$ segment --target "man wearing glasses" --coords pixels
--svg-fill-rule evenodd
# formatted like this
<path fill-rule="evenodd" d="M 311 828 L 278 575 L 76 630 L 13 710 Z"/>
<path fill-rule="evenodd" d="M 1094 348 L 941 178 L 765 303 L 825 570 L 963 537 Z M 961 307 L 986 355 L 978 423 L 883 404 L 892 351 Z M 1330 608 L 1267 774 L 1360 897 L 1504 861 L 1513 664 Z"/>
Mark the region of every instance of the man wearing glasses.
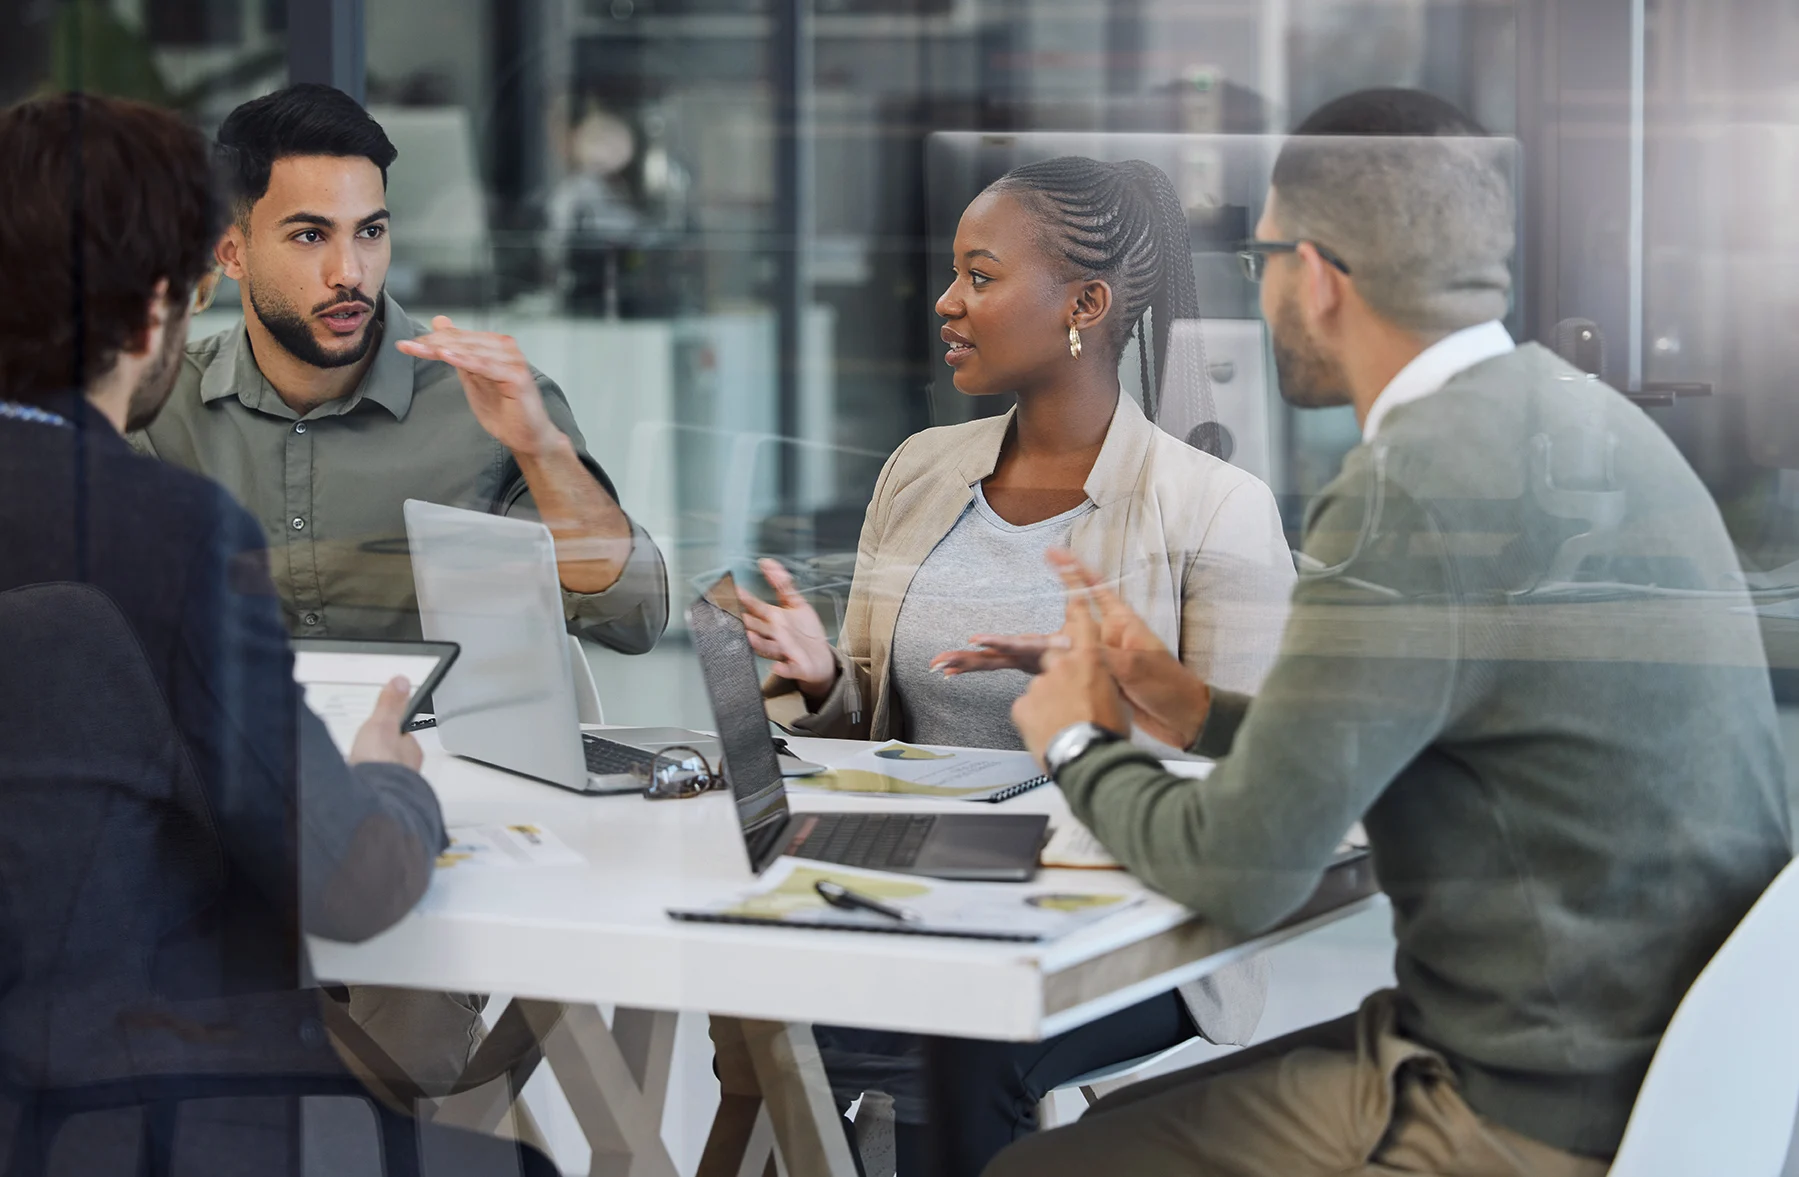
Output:
<path fill-rule="evenodd" d="M 602 468 L 588 455 L 561 389 L 530 367 L 511 337 L 457 328 L 441 315 L 427 328 L 411 320 L 384 289 L 390 261 L 385 171 L 397 154 L 383 131 L 352 98 L 327 86 L 299 85 L 242 105 L 223 122 L 218 139 L 233 197 L 234 220 L 215 249 L 216 261 L 241 289 L 243 324 L 190 345 L 166 410 L 134 441 L 143 451 L 222 482 L 263 526 L 286 624 L 295 637 L 416 638 L 421 634 L 401 506 L 408 498 L 545 521 L 554 536 L 569 630 L 627 654 L 648 651 L 665 629 L 668 603 L 665 566 L 653 540 L 625 515 Z M 480 997 L 353 988 L 351 1012 L 411 1078 L 432 1092 L 458 1078 L 481 1036 Z"/>
<path fill-rule="evenodd" d="M 1457 128 L 1436 98 L 1391 93 L 1350 96 L 1301 126 L 1300 135 L 1407 134 L 1407 139 L 1302 138 L 1283 147 L 1267 209 L 1244 260 L 1260 278 L 1285 398 L 1301 406 L 1352 405 L 1363 439 L 1306 512 L 1301 574 L 1278 660 L 1254 699 L 1213 690 L 1189 674 L 1120 600 L 1064 553 L 1057 558 L 1070 588 L 1066 630 L 1013 717 L 1084 823 L 1135 874 L 1213 923 L 1249 935 L 1275 926 L 1306 902 L 1351 823 L 1364 823 L 1380 883 L 1392 901 L 1397 986 L 1369 996 L 1356 1014 L 1115 1093 L 1072 1126 L 1014 1144 L 986 1177 L 1060 1177 L 1101 1172 L 1200 1177 L 1420 1173 L 1449 1177 L 1603 1177 L 1659 1040 L 1686 988 L 1792 854 L 1783 765 L 1765 656 L 1730 539 L 1706 489 L 1657 425 L 1623 397 L 1534 344 L 1515 348 L 1503 328 L 1513 237 L 1510 189 L 1483 144 L 1432 137 Z M 1171 776 L 1122 737 L 1133 725 L 1217 761 L 1204 785 Z"/>

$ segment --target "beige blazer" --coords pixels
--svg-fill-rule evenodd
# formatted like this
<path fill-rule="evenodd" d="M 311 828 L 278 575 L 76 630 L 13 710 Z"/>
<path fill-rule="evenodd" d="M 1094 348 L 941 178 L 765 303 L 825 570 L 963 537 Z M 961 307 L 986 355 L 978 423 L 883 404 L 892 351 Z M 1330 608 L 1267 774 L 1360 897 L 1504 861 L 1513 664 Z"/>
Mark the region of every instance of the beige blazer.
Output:
<path fill-rule="evenodd" d="M 1272 493 L 1259 479 L 1181 442 L 1153 425 L 1130 397 L 1121 397 L 1097 460 L 1083 487 L 1096 508 L 1074 523 L 1069 542 L 1076 555 L 1103 575 L 1189 668 L 1220 688 L 1252 694 L 1275 657 L 1295 573 Z M 837 651 L 842 672 L 834 692 L 812 711 L 791 681 L 772 676 L 764 685 L 770 716 L 795 733 L 835 738 L 890 739 L 906 730 L 891 681 L 891 653 L 897 616 L 914 573 L 972 502 L 974 487 L 993 473 L 1012 417 L 1008 415 L 918 432 L 899 447 L 881 472 L 861 533 L 855 572 Z M 1215 1043 L 1245 1043 L 1259 1019 L 1266 992 L 1266 966 L 1258 958 L 1181 989 L 1203 1033 Z"/>

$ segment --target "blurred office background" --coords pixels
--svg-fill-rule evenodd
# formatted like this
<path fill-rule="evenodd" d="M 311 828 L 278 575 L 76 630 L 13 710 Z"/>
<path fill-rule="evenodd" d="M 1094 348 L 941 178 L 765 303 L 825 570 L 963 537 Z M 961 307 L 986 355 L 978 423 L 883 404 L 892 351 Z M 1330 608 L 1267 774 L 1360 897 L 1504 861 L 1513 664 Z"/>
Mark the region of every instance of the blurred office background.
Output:
<path fill-rule="evenodd" d="M 171 105 L 210 131 L 235 104 L 294 80 L 328 80 L 365 97 L 401 152 L 391 176 L 394 258 L 389 288 L 409 311 L 510 332 L 567 393 L 591 447 L 670 558 L 679 610 L 693 577 L 770 553 L 800 569 L 828 615 L 843 602 L 864 505 L 884 457 L 910 432 L 988 411 L 949 388 L 931 306 L 946 281 L 955 215 L 994 168 L 1044 148 L 1048 131 L 1091 146 L 1095 136 L 1152 136 L 1189 204 L 1213 390 L 1233 432 L 1234 458 L 1270 479 L 1291 527 L 1357 434 L 1348 410 L 1295 415 L 1277 400 L 1251 289 L 1230 263 L 1231 243 L 1254 223 L 1267 159 L 1211 138 L 1282 133 L 1327 99 L 1370 85 L 1421 86 L 1460 105 L 1496 134 L 1514 138 L 1520 221 L 1514 333 L 1555 347 L 1633 396 L 1671 434 L 1713 491 L 1757 585 L 1782 696 L 1799 662 L 1799 606 L 1779 602 L 1799 551 L 1799 53 L 1799 6 L 1787 0 L 147 0 L 3 0 L 0 100 L 71 84 Z M 706 722 L 694 662 L 678 632 L 641 659 L 593 653 L 610 719 L 627 722 Z M 1311 993 L 1353 958 L 1377 985 L 1388 957 L 1378 918 L 1332 958 L 1279 969 L 1269 1033 L 1337 1012 L 1337 997 Z M 716 1092 L 698 1063 L 677 1079 L 669 1130 L 678 1162 L 690 1167 Z M 237 301 L 229 287 L 196 334 L 231 325 Z M 579 1135 L 548 1118 L 559 1153 Z"/>
<path fill-rule="evenodd" d="M 1496 134 L 1516 137 L 1521 237 L 1514 333 L 1555 346 L 1635 396 L 1679 443 L 1720 499 L 1751 570 L 1778 570 L 1799 552 L 1799 420 L 1788 410 L 1799 315 L 1799 7 L 1776 0 L 378 0 L 11 0 L 21 17 L 0 53 L 0 93 L 17 96 L 47 84 L 79 84 L 177 106 L 210 130 L 235 103 L 296 78 L 332 81 L 364 96 L 400 150 L 389 193 L 395 217 L 391 290 L 415 317 L 439 312 L 517 335 L 531 360 L 558 380 L 630 509 L 663 543 L 679 583 L 763 553 L 788 558 L 828 604 L 841 601 L 864 505 L 883 458 L 911 431 L 1003 408 L 960 398 L 941 363 L 931 305 L 948 276 L 948 243 L 959 208 L 1002 166 L 1044 151 L 1041 132 L 1065 132 L 1078 150 L 1097 134 L 1206 136 L 1281 133 L 1327 99 L 1369 85 L 1421 86 L 1459 104 Z M 1231 244 L 1255 222 L 1267 161 L 1256 152 L 1223 152 L 1170 165 L 1190 206 L 1211 374 L 1237 459 L 1273 483 L 1292 527 L 1356 434 L 1348 412 L 1295 414 L 1269 384 L 1253 291 L 1230 263 Z M 230 290 L 204 329 L 230 321 Z M 619 706 L 662 694 L 618 689 Z"/>

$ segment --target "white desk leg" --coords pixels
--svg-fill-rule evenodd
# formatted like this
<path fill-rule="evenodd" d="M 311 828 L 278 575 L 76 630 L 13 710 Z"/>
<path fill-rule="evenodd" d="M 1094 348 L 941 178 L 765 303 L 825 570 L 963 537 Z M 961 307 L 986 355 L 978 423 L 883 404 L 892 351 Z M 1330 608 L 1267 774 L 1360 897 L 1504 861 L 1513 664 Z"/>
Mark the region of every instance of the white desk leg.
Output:
<path fill-rule="evenodd" d="M 779 1166 L 790 1177 L 854 1177 L 856 1169 L 810 1026 L 800 1023 L 776 1023 L 714 1016 L 711 1023 L 721 1081 L 721 1106 L 700 1164 L 699 1177 L 751 1177 Z M 777 1156 L 764 1161 L 769 1134 L 775 1142 Z"/>
<path fill-rule="evenodd" d="M 525 1018 L 541 1033 L 545 1055 L 592 1150 L 591 1177 L 678 1177 L 661 1137 L 663 1111 L 672 1059 L 675 1013 L 620 1010 L 622 1044 L 595 1007 L 532 1001 L 520 1002 Z"/>

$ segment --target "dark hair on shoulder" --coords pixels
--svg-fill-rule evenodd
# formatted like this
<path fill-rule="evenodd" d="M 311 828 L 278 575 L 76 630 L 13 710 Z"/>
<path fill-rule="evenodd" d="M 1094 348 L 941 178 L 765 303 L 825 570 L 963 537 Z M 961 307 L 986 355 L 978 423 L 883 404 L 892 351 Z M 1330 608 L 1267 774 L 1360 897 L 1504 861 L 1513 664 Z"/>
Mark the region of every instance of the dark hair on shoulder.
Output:
<path fill-rule="evenodd" d="M 225 222 L 206 139 L 173 116 L 145 104 L 81 93 L 63 93 L 32 99 L 0 112 L 0 240 L 0 399 L 30 402 L 81 390 L 112 369 L 120 352 L 147 328 L 150 302 L 160 281 L 167 279 L 170 298 L 180 306 L 212 265 L 212 249 Z"/>
<path fill-rule="evenodd" d="M 1475 120 L 1448 101 L 1422 90 L 1385 87 L 1365 89 L 1337 98 L 1314 111 L 1292 132 L 1296 136 L 1424 136 L 1485 137 L 1489 133 Z"/>
<path fill-rule="evenodd" d="M 234 209 L 241 221 L 267 191 L 273 164 L 282 159 L 297 156 L 365 157 L 380 169 L 385 186 L 388 169 L 398 154 L 382 128 L 357 101 L 339 89 L 316 83 L 300 83 L 242 104 L 230 113 L 221 126 L 217 137 Z"/>
<path fill-rule="evenodd" d="M 1046 218 L 1047 239 L 1058 248 L 1068 266 L 1082 275 L 1103 279 L 1112 287 L 1115 318 L 1108 343 L 1115 353 L 1121 352 L 1133 330 L 1137 331 L 1145 413 L 1154 421 L 1165 374 L 1172 321 L 1198 318 L 1199 311 L 1188 224 L 1183 206 L 1169 177 L 1156 166 L 1137 159 L 1112 164 L 1074 155 L 1021 165 L 1000 178 L 991 189 L 1023 196 Z M 1207 421 L 1212 415 L 1202 362 L 1200 377 Z"/>

